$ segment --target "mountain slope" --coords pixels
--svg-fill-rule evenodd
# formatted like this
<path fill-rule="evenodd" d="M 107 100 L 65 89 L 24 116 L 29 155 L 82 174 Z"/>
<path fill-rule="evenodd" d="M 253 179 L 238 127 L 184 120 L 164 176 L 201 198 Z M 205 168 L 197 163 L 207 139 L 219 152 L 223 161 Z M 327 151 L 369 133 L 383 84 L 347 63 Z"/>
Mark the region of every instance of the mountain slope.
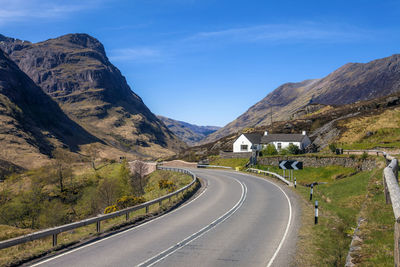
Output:
<path fill-rule="evenodd" d="M 350 63 L 343 66 L 322 79 L 308 80 L 297 83 L 288 83 L 279 87 L 269 94 L 263 99 L 251 107 L 243 114 L 216 132 L 207 137 L 202 143 L 211 142 L 247 127 L 252 127 L 265 126 L 271 124 L 271 107 L 273 121 L 278 121 L 290 119 L 292 115 L 302 108 L 311 103 L 333 105 L 341 105 L 388 95 L 396 92 L 400 90 L 400 55 L 392 55 L 392 56 L 372 61 L 368 63 Z"/>
<path fill-rule="evenodd" d="M 1 146 L 0 155 L 0 159 L 14 163 L 25 168 L 29 168 L 38 166 L 47 161 L 50 154 L 55 147 L 68 147 L 73 151 L 77 150 L 79 146 L 83 144 L 100 141 L 88 133 L 64 114 L 57 104 L 36 85 L 26 74 L 22 72 L 14 62 L 0 49 L 0 142 Z"/>
<path fill-rule="evenodd" d="M 170 132 L 145 105 L 140 97 L 132 92 L 125 79 L 117 68 L 110 63 L 105 53 L 103 45 L 96 39 L 86 34 L 69 34 L 57 38 L 37 43 L 33 43 L 0 36 L 0 45 L 27 75 L 49 95 L 58 102 L 65 113 L 92 134 L 103 140 L 108 144 L 125 151 L 137 152 L 141 154 L 155 156 L 163 156 L 168 155 L 185 147 L 185 144 Z"/>
<path fill-rule="evenodd" d="M 200 126 L 188 123 L 181 121 L 174 120 L 166 117 L 161 116 L 157 116 L 167 127 L 170 130 L 183 141 L 190 146 L 194 146 L 195 145 L 202 140 L 212 133 L 218 130 L 221 127 L 213 126 Z"/>

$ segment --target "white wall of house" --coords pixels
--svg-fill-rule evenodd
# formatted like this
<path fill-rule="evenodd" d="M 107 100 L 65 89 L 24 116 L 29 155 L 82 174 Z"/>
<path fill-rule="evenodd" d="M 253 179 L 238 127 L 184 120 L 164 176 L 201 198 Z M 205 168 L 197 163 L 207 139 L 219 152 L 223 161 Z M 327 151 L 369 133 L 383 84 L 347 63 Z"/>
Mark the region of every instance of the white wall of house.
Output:
<path fill-rule="evenodd" d="M 253 144 L 242 134 L 233 144 L 233 152 L 252 152 L 251 147 Z"/>
<path fill-rule="evenodd" d="M 306 148 L 310 143 L 311 145 L 311 140 L 307 137 L 305 138 L 304 138 L 302 142 L 279 142 L 281 141 L 272 142 L 272 143 L 278 151 L 286 148 L 291 144 L 295 145 L 301 149 L 302 149 Z M 266 146 L 268 145 L 264 145 L 264 149 Z"/>
<path fill-rule="evenodd" d="M 299 142 L 285 142 L 275 141 L 277 142 L 272 142 L 272 143 L 278 151 L 282 149 L 288 148 L 287 147 L 291 144 L 295 145 L 300 148 L 301 148 L 301 143 Z M 266 145 L 265 146 L 266 148 Z"/>

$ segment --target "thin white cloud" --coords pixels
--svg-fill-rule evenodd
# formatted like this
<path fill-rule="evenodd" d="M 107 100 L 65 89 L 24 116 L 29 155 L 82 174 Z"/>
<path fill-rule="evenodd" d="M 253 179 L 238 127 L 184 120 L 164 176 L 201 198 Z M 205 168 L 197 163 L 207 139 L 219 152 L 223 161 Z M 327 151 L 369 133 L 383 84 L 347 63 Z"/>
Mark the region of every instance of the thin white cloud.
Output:
<path fill-rule="evenodd" d="M 0 0 L 0 4 L 1 8 L 0 13 L 0 24 L 3 25 L 19 21 L 27 21 L 35 18 L 42 19 L 46 19 L 61 18 L 73 13 L 99 6 L 99 5 L 103 0 L 98 1 L 92 0 L 86 0 L 82 1 L 74 0 L 65 1 L 59 0 Z"/>
<path fill-rule="evenodd" d="M 161 54 L 160 50 L 145 47 L 142 47 L 138 48 L 133 48 L 117 49 L 110 51 L 110 56 L 109 56 L 111 61 L 157 61 L 161 59 Z"/>
<path fill-rule="evenodd" d="M 197 41 L 218 42 L 303 42 L 314 41 L 339 43 L 359 40 L 369 38 L 371 33 L 359 28 L 346 25 L 332 25 L 312 23 L 299 23 L 295 24 L 272 24 L 233 28 L 216 31 L 202 32 L 193 35 L 185 40 L 189 42 Z"/>

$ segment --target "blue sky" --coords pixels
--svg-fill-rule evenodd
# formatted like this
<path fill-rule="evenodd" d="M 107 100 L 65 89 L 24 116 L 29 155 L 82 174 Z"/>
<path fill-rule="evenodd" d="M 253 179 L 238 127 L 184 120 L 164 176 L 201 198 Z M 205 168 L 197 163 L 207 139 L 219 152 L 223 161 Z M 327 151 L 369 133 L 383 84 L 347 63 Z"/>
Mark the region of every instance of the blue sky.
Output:
<path fill-rule="evenodd" d="M 104 44 L 108 56 L 112 63 L 118 67 L 126 78 L 133 91 L 142 97 L 145 103 L 154 113 L 201 125 L 215 125 L 222 126 L 233 120 L 274 89 L 285 82 L 298 82 L 306 79 L 323 77 L 348 62 L 366 62 L 400 52 L 400 1 L 370 1 L 366 0 L 336 1 L 294 1 L 177 0 L 123 0 L 119 1 L 105 0 L 0 0 L 0 33 L 12 37 L 37 42 L 69 33 L 87 33 L 97 38 Z"/>

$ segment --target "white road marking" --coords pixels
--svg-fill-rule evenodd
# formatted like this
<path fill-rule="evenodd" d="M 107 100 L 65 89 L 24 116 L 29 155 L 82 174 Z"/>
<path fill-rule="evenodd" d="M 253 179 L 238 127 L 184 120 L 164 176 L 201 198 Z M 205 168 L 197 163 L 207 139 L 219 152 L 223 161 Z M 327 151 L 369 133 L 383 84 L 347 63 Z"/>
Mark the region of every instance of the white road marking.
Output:
<path fill-rule="evenodd" d="M 290 227 L 292 219 L 292 205 L 290 200 L 288 196 L 281 187 L 280 187 L 274 183 L 265 179 L 255 176 L 247 174 L 241 173 L 242 175 L 247 176 L 254 178 L 256 178 L 269 183 L 275 186 L 281 190 L 285 196 L 288 202 L 289 208 L 289 215 L 288 222 L 286 227 L 285 232 L 277 248 L 272 257 L 269 261 L 266 266 L 269 267 L 272 265 L 282 246 L 288 234 Z"/>
<path fill-rule="evenodd" d="M 178 208 L 172 211 L 160 216 L 153 219 L 149 221 L 139 225 L 110 236 L 80 247 L 74 249 L 61 254 L 45 260 L 39 262 L 29 266 L 33 267 L 38 266 L 56 259 L 61 257 L 75 252 L 82 249 L 93 245 L 101 242 L 115 237 L 128 232 L 131 231 L 135 230 L 143 226 L 158 220 L 177 211 L 191 203 L 196 200 L 204 194 L 208 188 L 209 183 L 207 180 L 207 185 L 205 189 L 196 197 L 190 201 L 184 204 Z"/>
<path fill-rule="evenodd" d="M 234 178 L 234 180 L 240 184 L 242 188 L 242 192 L 241 197 L 237 203 L 228 211 L 216 219 L 212 222 L 195 233 L 174 245 L 163 251 L 149 259 L 136 266 L 144 266 L 148 267 L 152 266 L 157 263 L 194 241 L 208 232 L 215 227 L 223 222 L 230 217 L 241 207 L 245 200 L 247 195 L 247 188 L 245 184 L 241 182 Z"/>

